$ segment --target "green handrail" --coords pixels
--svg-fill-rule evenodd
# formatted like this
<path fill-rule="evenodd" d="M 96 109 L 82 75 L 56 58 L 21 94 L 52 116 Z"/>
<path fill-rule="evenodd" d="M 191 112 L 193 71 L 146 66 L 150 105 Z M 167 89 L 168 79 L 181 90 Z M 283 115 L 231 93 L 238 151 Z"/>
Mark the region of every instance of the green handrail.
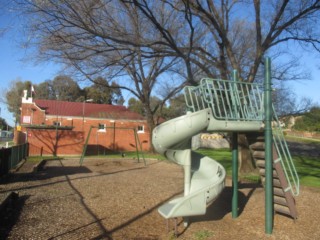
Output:
<path fill-rule="evenodd" d="M 203 78 L 201 81 L 199 86 L 188 86 L 184 88 L 185 99 L 188 110 L 192 111 L 192 112 L 201 110 L 209 107 L 212 109 L 213 115 L 217 120 L 238 121 L 262 121 L 263 117 L 262 98 L 263 94 L 262 89 L 262 85 L 258 84 L 236 81 L 217 79 Z"/>
<path fill-rule="evenodd" d="M 284 137 L 282 128 L 279 120 L 273 107 L 274 123 L 275 121 L 275 123 L 273 127 L 273 139 L 275 147 L 279 157 L 280 158 L 274 161 L 280 161 L 286 177 L 288 184 L 288 188 L 284 191 L 288 191 L 290 190 L 294 196 L 298 196 L 300 191 L 300 182 L 294 163 L 287 144 Z"/>

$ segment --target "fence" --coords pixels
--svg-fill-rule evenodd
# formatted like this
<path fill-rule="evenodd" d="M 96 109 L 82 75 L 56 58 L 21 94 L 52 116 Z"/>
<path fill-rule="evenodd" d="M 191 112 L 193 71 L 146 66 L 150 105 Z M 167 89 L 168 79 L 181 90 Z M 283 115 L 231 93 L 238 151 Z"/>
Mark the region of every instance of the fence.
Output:
<path fill-rule="evenodd" d="M 16 167 L 20 162 L 28 156 L 28 142 L 24 144 L 18 145 L 7 148 L 0 149 L 0 176 L 2 176 L 6 174 L 12 169 Z"/>

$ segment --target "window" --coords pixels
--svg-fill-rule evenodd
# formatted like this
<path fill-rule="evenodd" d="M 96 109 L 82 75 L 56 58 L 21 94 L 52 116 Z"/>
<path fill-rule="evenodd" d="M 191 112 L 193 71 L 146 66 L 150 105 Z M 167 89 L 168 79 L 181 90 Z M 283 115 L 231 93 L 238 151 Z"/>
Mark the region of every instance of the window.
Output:
<path fill-rule="evenodd" d="M 139 125 L 138 128 L 137 132 L 140 133 L 144 133 L 144 125 Z"/>
<path fill-rule="evenodd" d="M 53 123 L 54 126 L 61 126 L 61 122 L 55 121 Z"/>
<path fill-rule="evenodd" d="M 99 123 L 98 126 L 98 131 L 101 132 L 105 132 L 106 130 L 106 124 L 103 124 Z"/>

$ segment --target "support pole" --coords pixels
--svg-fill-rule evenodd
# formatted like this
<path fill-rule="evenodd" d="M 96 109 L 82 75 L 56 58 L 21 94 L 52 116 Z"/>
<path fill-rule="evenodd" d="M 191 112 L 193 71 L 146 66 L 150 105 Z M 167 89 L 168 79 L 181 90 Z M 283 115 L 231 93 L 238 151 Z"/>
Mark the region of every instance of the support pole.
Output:
<path fill-rule="evenodd" d="M 233 132 L 232 137 L 232 189 L 233 193 L 232 198 L 232 218 L 237 218 L 238 216 L 238 134 L 237 132 Z M 234 82 L 238 81 L 238 74 L 236 70 L 234 70 L 232 74 L 232 78 Z M 233 91 L 237 91 L 236 86 L 236 82 Z M 236 106 L 233 106 L 233 111 L 236 111 Z M 233 101 L 233 104 L 235 104 L 235 101 Z"/>
<path fill-rule="evenodd" d="M 236 132 L 234 132 L 232 136 L 232 189 L 233 193 L 232 198 L 232 218 L 237 218 L 238 216 L 238 133 Z"/>
<path fill-rule="evenodd" d="M 272 139 L 272 99 L 271 95 L 272 91 L 271 84 L 271 63 L 270 58 L 265 58 L 265 86 L 264 91 L 265 91 L 264 95 L 265 121 L 265 134 L 264 132 L 265 140 L 265 234 L 272 234 L 273 228 L 273 220 L 274 216 L 273 209 L 273 179 L 272 172 L 273 168 L 273 164 Z"/>

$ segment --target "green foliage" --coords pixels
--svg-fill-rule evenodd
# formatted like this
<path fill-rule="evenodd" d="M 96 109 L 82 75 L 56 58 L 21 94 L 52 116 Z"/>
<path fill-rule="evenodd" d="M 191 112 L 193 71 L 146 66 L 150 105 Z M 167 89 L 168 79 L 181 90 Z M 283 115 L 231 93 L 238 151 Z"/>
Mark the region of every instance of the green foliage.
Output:
<path fill-rule="evenodd" d="M 124 101 L 123 97 L 118 85 L 114 82 L 112 82 L 110 86 L 108 82 L 109 81 L 101 77 L 99 77 L 94 80 L 94 84 L 84 89 L 84 94 L 86 97 L 86 99 L 93 99 L 93 102 L 101 104 L 116 104 L 121 105 L 125 102 Z M 85 99 L 81 100 L 84 101 Z"/>
<path fill-rule="evenodd" d="M 44 99 L 51 100 L 56 99 L 56 95 L 55 97 L 54 94 L 52 87 L 52 81 L 50 80 L 46 80 L 46 81 L 34 86 L 36 93 L 34 97 L 36 99 Z"/>
<path fill-rule="evenodd" d="M 128 109 L 132 111 L 140 114 L 143 115 L 144 112 L 143 107 L 143 106 L 140 100 L 138 100 L 135 98 L 130 98 L 128 102 Z"/>
<path fill-rule="evenodd" d="M 292 127 L 296 130 L 303 131 L 320 131 L 320 107 L 313 107 L 312 109 L 303 116 L 302 117 L 297 119 L 294 126 Z"/>
<path fill-rule="evenodd" d="M 178 117 L 185 114 L 186 112 L 186 106 L 184 96 L 183 94 L 182 94 L 170 99 L 168 107 L 164 107 L 162 110 L 162 117 L 166 119 L 172 119 L 176 117 Z"/>
<path fill-rule="evenodd" d="M 13 128 L 7 124 L 6 120 L 0 117 L 0 130 L 10 130 Z"/>
<path fill-rule="evenodd" d="M 37 85 L 34 85 L 35 90 L 36 94 L 33 96 L 36 100 L 37 99 L 56 100 L 57 99 L 65 101 L 76 101 L 82 94 L 82 92 L 77 82 L 72 79 L 71 77 L 64 75 L 58 75 L 60 76 L 56 76 L 53 80 L 47 80 Z"/>
<path fill-rule="evenodd" d="M 80 88 L 78 84 L 71 77 L 62 75 L 63 76 L 58 76 L 53 79 L 52 84 L 52 88 L 53 94 L 58 98 L 56 99 L 67 101 L 76 101 L 77 99 L 81 94 Z"/>
<path fill-rule="evenodd" d="M 20 112 L 21 102 L 23 94 L 23 90 L 29 90 L 28 93 L 29 97 L 30 95 L 31 83 L 30 81 L 26 81 L 16 80 L 11 83 L 11 86 L 9 90 L 7 91 L 6 96 L 6 100 L 9 113 L 10 111 L 18 122 L 19 118 L 20 120 Z"/>
<path fill-rule="evenodd" d="M 31 97 L 31 86 L 33 86 L 36 93 L 32 97 L 35 99 L 40 99 L 55 100 L 57 99 L 65 101 L 83 101 L 87 99 L 93 99 L 95 103 L 106 104 L 117 104 L 122 105 L 124 101 L 121 91 L 116 83 L 112 82 L 111 87 L 105 79 L 98 77 L 92 86 L 82 89 L 79 87 L 78 83 L 68 76 L 60 75 L 51 80 L 47 80 L 37 85 L 33 84 L 29 81 L 23 81 L 19 80 L 12 82 L 10 88 L 6 94 L 6 100 L 9 112 L 13 113 L 16 120 L 19 121 L 20 115 L 21 100 L 23 95 L 23 91 L 27 89 L 27 96 Z M 6 128 L 6 125 L 2 124 Z"/>
<path fill-rule="evenodd" d="M 206 230 L 201 230 L 197 231 L 194 235 L 194 238 L 197 240 L 203 240 L 207 239 L 212 236 L 213 236 L 213 232 Z"/>
<path fill-rule="evenodd" d="M 151 97 L 150 100 L 150 106 L 155 118 L 162 118 L 166 120 L 172 119 L 176 117 L 178 117 L 185 114 L 185 108 L 186 110 L 185 104 L 184 95 L 178 95 L 178 96 L 171 98 L 168 106 L 164 105 L 162 105 L 162 101 L 159 98 L 155 97 Z M 130 98 L 128 102 L 128 107 L 131 111 L 136 112 L 144 116 L 146 111 L 145 111 L 144 107 L 141 102 L 141 101 L 134 98 Z"/>

